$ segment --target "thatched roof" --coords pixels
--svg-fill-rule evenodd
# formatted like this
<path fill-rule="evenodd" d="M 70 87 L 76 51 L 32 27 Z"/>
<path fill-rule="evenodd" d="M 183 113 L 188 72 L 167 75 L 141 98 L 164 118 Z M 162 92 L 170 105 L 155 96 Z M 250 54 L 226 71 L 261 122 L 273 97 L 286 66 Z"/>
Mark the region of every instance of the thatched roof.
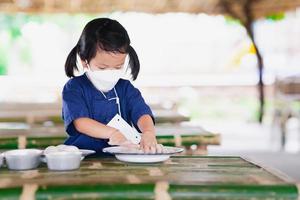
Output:
<path fill-rule="evenodd" d="M 226 9 L 224 9 L 224 4 L 235 10 L 235 12 L 242 12 L 241 4 L 242 5 L 248 0 L 0 0 L 0 12 L 22 12 L 45 13 L 59 12 L 80 13 L 84 12 L 89 13 L 98 13 L 118 11 L 132 11 L 154 13 L 177 12 L 197 13 L 218 14 L 228 14 Z M 294 10 L 298 7 L 300 7 L 300 0 L 252 0 L 250 8 L 254 19 L 260 18 L 269 15 L 280 12 L 286 12 L 284 11 Z"/>

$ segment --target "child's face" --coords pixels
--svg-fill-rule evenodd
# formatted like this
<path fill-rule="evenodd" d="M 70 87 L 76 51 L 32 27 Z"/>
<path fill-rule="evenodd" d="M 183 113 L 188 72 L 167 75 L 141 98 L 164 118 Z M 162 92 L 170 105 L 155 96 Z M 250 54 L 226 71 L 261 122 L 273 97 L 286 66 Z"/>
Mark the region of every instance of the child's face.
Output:
<path fill-rule="evenodd" d="M 98 50 L 95 57 L 90 60 L 89 65 L 94 72 L 94 70 L 98 70 L 111 69 L 109 70 L 115 69 L 119 69 L 123 67 L 125 60 L 127 54 L 119 53 L 114 53 L 101 50 Z M 83 66 L 86 67 L 88 67 L 86 63 L 87 62 L 83 62 Z"/>

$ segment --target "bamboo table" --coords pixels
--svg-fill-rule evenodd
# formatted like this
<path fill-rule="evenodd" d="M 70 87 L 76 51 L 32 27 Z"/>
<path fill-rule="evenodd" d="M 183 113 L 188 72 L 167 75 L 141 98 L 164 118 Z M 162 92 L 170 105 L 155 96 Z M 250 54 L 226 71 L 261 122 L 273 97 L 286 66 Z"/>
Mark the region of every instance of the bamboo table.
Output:
<path fill-rule="evenodd" d="M 288 182 L 289 180 L 284 176 L 272 173 L 259 166 L 239 157 L 184 156 L 175 156 L 165 162 L 158 164 L 129 164 L 120 162 L 113 158 L 94 158 L 86 159 L 82 162 L 80 170 L 63 172 L 49 171 L 44 164 L 36 170 L 22 171 L 11 171 L 2 167 L 0 170 L 0 195 L 1 199 L 63 199 L 155 199 L 159 200 L 180 199 L 281 199 L 297 199 L 298 195 L 297 186 Z"/>

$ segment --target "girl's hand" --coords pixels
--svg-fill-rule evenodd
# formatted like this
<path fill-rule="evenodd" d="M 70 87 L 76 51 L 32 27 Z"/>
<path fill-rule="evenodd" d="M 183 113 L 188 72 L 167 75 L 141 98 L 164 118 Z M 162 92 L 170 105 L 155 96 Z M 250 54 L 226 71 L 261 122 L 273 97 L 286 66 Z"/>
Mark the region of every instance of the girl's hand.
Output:
<path fill-rule="evenodd" d="M 156 137 L 154 131 L 146 131 L 142 133 L 141 141 L 140 144 L 140 148 L 146 153 L 162 153 L 162 145 L 157 143 Z"/>
<path fill-rule="evenodd" d="M 123 145 L 130 144 L 130 140 L 129 142 L 125 137 L 119 130 L 115 129 L 114 130 L 111 135 L 110 135 L 108 144 L 111 145 L 120 145 L 125 144 Z"/>

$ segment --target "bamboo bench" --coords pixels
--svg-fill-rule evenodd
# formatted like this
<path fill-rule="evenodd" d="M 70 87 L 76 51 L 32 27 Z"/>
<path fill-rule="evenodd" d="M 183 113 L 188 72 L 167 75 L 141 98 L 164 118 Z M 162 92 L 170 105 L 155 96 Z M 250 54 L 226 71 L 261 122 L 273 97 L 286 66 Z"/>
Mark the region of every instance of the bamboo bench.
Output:
<path fill-rule="evenodd" d="M 6 127 L 0 126 L 0 149 L 30 148 L 44 148 L 51 145 L 57 145 L 63 143 L 67 136 L 63 126 L 53 126 L 49 127 L 37 126 L 30 126 L 23 124 L 13 124 Z M 200 127 L 192 127 L 176 125 L 171 126 L 167 125 L 161 126 L 156 127 L 157 138 L 159 143 L 170 146 L 179 146 L 186 147 L 187 151 L 199 154 L 206 154 L 208 145 L 220 145 L 220 134 L 217 134 L 209 132 Z"/>
<path fill-rule="evenodd" d="M 61 109 L 62 105 L 58 102 L 54 103 L 0 103 L 0 122 L 25 122 L 29 124 L 41 123 L 48 120 L 57 123 L 63 123 L 61 116 Z M 190 118 L 181 114 L 174 110 L 154 109 L 153 112 L 155 116 L 156 123 L 178 123 L 191 120 Z"/>

